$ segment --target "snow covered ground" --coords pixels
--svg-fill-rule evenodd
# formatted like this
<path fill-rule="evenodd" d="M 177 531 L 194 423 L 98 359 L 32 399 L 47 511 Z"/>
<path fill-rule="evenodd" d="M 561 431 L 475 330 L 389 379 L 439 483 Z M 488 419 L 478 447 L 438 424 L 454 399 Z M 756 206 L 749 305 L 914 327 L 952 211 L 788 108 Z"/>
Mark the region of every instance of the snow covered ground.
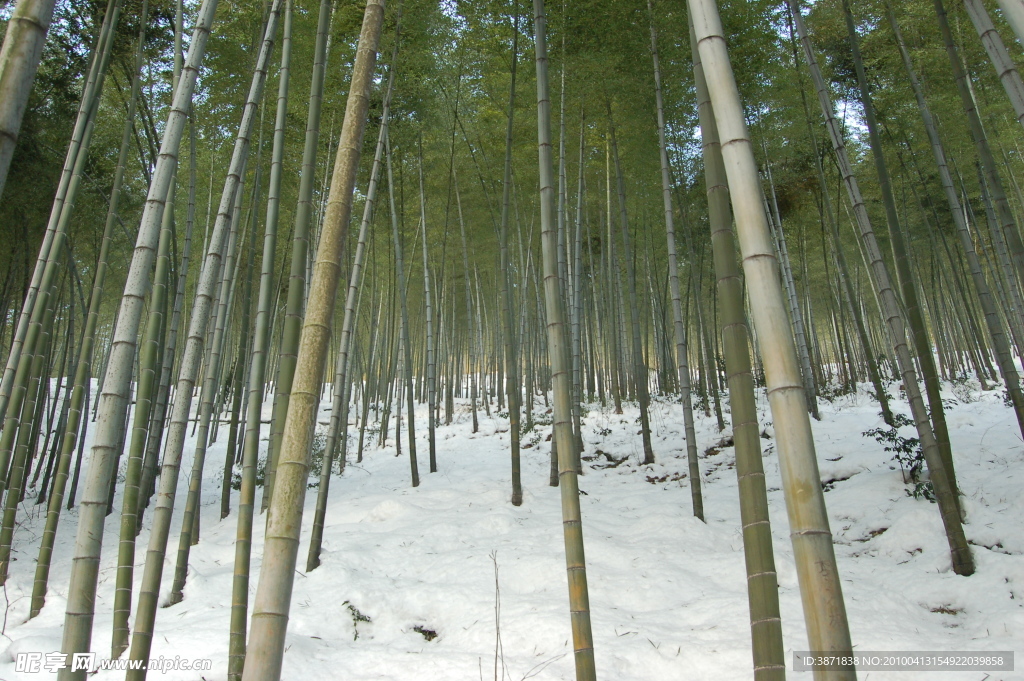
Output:
<path fill-rule="evenodd" d="M 570 679 L 574 678 L 558 490 L 548 486 L 547 428 L 523 439 L 539 443 L 523 452 L 524 504 L 511 507 L 507 421 L 480 414 L 480 432 L 473 434 L 466 404 L 453 425 L 437 427 L 438 473 L 427 473 L 425 409 L 417 425 L 421 486 L 410 488 L 408 457 L 395 458 L 395 446 L 368 449 L 363 460 L 332 481 L 321 568 L 296 574 L 283 678 L 366 680 Z M 910 497 L 887 452 L 863 431 L 882 425 L 875 405 L 864 393 L 822 403 L 822 421 L 813 425 L 826 497 L 855 648 L 861 650 L 1024 651 L 1024 448 L 1012 412 L 996 393 L 973 393 L 967 403 L 950 393 L 949 426 L 978 572 L 970 578 L 954 576 L 936 505 Z M 746 588 L 733 448 L 710 449 L 722 439 L 713 419 L 698 414 L 697 431 L 707 524 L 691 517 L 680 405 L 657 400 L 651 411 L 657 464 L 641 467 L 636 407 L 627 407 L 622 416 L 592 404 L 584 423 L 585 457 L 607 452 L 588 462 L 580 486 L 598 676 L 614 680 L 732 680 L 752 677 Z M 184 602 L 158 611 L 153 656 L 213 659 L 212 672 L 151 672 L 149 679 L 225 679 L 236 514 L 219 521 L 220 465 L 228 437 L 225 428 L 209 453 L 203 496 L 201 543 L 193 548 Z M 15 653 L 59 651 L 77 513 L 62 518 L 46 606 L 39 617 L 26 621 L 44 508 L 26 504 L 16 538 L 0 639 L 0 679 L 35 681 L 51 674 L 15 672 Z M 764 438 L 765 462 L 787 658 L 807 645 L 774 441 Z M 101 658 L 109 654 L 118 521 L 116 512 L 107 521 L 92 645 Z M 970 681 L 1024 679 L 1024 659 L 1017 660 L 1017 672 L 861 672 L 860 679 Z M 299 568 L 303 568 L 317 490 L 308 490 Z M 169 591 L 179 528 L 174 526 L 165 564 L 163 596 Z M 251 590 L 255 591 L 262 549 L 262 522 L 257 519 Z M 137 554 L 136 594 L 150 528 L 148 515 Z M 762 428 L 771 420 L 762 392 L 759 396 Z M 123 671 L 97 673 L 96 681 L 123 677 Z M 184 473 L 178 495 L 177 524 L 184 501 Z M 811 673 L 789 672 L 790 679 L 811 678 Z M 183 470 L 189 470 L 192 447 L 187 447 Z"/>

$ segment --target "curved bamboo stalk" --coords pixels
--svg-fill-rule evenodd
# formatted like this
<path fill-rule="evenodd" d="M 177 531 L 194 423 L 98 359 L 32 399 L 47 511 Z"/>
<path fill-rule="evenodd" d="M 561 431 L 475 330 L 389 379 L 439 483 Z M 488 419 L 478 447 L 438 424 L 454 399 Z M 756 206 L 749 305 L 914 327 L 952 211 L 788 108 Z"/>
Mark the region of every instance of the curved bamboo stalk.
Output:
<path fill-rule="evenodd" d="M 810 649 L 850 654 L 852 646 L 820 480 L 803 385 L 767 221 L 760 198 L 760 182 L 715 0 L 689 0 L 691 15 L 721 141 L 722 154 L 732 202 L 750 306 L 764 366 L 767 389 L 778 440 L 778 453 Z M 855 680 L 853 665 L 832 673 L 829 678 Z"/>

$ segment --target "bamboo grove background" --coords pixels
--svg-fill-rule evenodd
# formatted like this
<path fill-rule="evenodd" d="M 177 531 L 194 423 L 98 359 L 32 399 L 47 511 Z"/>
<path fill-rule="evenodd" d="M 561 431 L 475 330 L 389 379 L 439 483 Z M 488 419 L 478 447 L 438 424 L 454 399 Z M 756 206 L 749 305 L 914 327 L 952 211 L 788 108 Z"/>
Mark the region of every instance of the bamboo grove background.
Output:
<path fill-rule="evenodd" d="M 0 343 L 7 364 L 0 393 L 0 465 L 5 503 L 0 539 L 0 580 L 8 574 L 12 540 L 23 502 L 49 508 L 31 613 L 43 606 L 54 535 L 78 532 L 63 652 L 89 649 L 100 550 L 119 551 L 113 656 L 148 657 L 162 578 L 180 601 L 191 547 L 200 540 L 199 498 L 204 466 L 223 470 L 221 522 L 239 521 L 228 675 L 253 679 L 279 676 L 292 569 L 307 549 L 306 570 L 316 569 L 331 476 L 395 433 L 415 487 L 445 453 L 433 434 L 460 410 L 498 414 L 511 422 L 510 503 L 522 504 L 519 458 L 521 434 L 552 425 L 550 485 L 561 487 L 578 678 L 594 678 L 577 482 L 585 404 L 637 402 L 644 462 L 655 461 L 647 407 L 652 397 L 686 404 L 690 481 L 700 480 L 691 409 L 734 425 L 757 679 L 784 678 L 777 594 L 753 393 L 767 388 L 785 465 L 784 480 L 797 560 L 828 566 L 800 577 L 811 648 L 851 649 L 808 423 L 818 404 L 868 383 L 888 427 L 915 426 L 923 454 L 907 468 L 907 481 L 937 499 L 957 574 L 973 573 L 939 386 L 972 379 L 1004 394 L 1024 430 L 1018 366 L 1024 341 L 1024 170 L 1019 139 L 1024 110 L 1019 0 L 963 0 L 771 2 L 430 2 L 108 0 L 0 2 L 7 33 L 0 61 L 0 165 L 9 164 L 0 192 Z M 249 550 L 265 510 L 267 541 L 256 599 L 249 603 Z M 308 478 L 317 494 L 311 546 L 297 545 Z M 89 534 L 110 513 L 122 514 L 118 538 Z M 193 467 L 179 470 L 186 439 L 199 434 Z M 334 403 L 329 425 L 313 427 L 318 403 Z M 148 550 L 134 543 L 147 515 L 153 524 Z M 185 513 L 182 536 L 168 537 L 171 513 Z M 134 593 L 135 559 L 146 554 L 141 593 Z M 206 460 L 206 448 L 227 441 L 225 461 Z M 890 401 L 909 401 L 913 419 L 892 415 Z M 691 486 L 693 514 L 703 518 L 700 487 Z M 428 430 L 428 449 L 416 451 L 415 429 Z M 416 403 L 429 405 L 426 422 L 414 419 Z M 79 505 L 78 526 L 60 513 Z"/>

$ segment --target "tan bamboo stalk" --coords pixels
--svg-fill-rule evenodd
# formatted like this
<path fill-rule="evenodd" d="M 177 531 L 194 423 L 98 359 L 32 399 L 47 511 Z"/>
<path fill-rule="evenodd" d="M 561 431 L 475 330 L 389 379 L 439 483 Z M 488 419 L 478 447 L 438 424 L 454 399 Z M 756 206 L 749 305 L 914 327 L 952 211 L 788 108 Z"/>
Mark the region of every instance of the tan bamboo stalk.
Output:
<path fill-rule="evenodd" d="M 819 68 L 796 0 L 789 0 L 792 14 L 819 100 L 841 175 L 853 208 L 853 214 L 879 303 L 879 308 L 885 320 L 896 361 L 905 389 L 939 504 L 954 569 L 959 574 L 968 575 L 973 573 L 974 565 L 963 530 L 957 505 L 945 475 L 945 469 L 917 380 L 917 375 L 907 342 L 905 322 L 885 262 L 882 257 L 856 178 L 853 173 L 839 123 L 836 119 L 830 96 Z"/>
<path fill-rule="evenodd" d="M 345 244 L 369 103 L 369 98 L 384 12 L 384 0 L 368 0 L 353 67 L 349 93 L 312 280 L 278 466 L 277 481 L 268 516 L 263 562 L 254 605 L 243 677 L 244 681 L 276 681 L 280 678 L 309 464 L 309 454 L 328 348 L 337 286 L 341 271 L 341 254 Z"/>
<path fill-rule="evenodd" d="M 557 441 L 560 495 L 562 502 L 563 526 L 576 674 L 577 681 L 594 681 L 596 676 L 578 486 L 571 419 L 571 367 L 567 366 L 569 336 L 563 316 L 558 268 L 552 152 L 545 9 L 543 0 L 534 0 L 534 20 L 536 53 L 540 207 L 542 234 L 543 268 L 548 345 L 553 397 L 553 443 Z"/>
<path fill-rule="evenodd" d="M 765 371 L 766 386 L 777 438 L 779 460 L 810 649 L 848 655 L 852 648 L 840 581 L 836 564 L 797 356 L 766 217 L 760 199 L 760 182 L 715 0 L 689 0 L 689 7 L 721 141 L 722 154 L 729 186 L 749 301 Z M 852 664 L 820 678 L 855 680 Z"/>
<path fill-rule="evenodd" d="M 49 26 L 54 12 L 55 0 L 19 0 L 9 20 L 0 55 L 0 197 L 2 195 L 7 175 L 16 145 L 23 117 L 41 57 Z"/>
<path fill-rule="evenodd" d="M 345 388 L 351 382 L 350 357 L 358 315 L 358 302 L 361 291 L 366 244 L 374 214 L 385 142 L 387 137 L 391 95 L 393 87 L 399 44 L 399 34 L 396 26 L 395 42 L 390 63 L 388 82 L 383 104 L 380 127 L 354 258 L 350 275 L 338 354 L 336 358 L 337 367 L 333 389 L 334 395 L 330 428 L 327 436 L 306 568 L 307 573 L 319 566 L 323 532 L 334 451 L 339 437 L 347 439 L 347 415 L 344 423 L 340 421 L 347 395 Z"/>
<path fill-rule="evenodd" d="M 694 425 L 686 333 L 683 318 L 675 237 L 674 213 L 672 199 L 672 189 L 666 140 L 660 66 L 652 1 L 648 0 L 647 5 L 651 37 L 651 50 L 654 67 L 655 90 L 659 139 L 659 149 L 669 274 L 669 285 L 672 302 L 673 323 L 672 327 L 675 341 L 675 364 L 683 410 L 691 502 L 694 516 L 704 521 L 703 504 L 700 483 L 700 473 Z"/>
<path fill-rule="evenodd" d="M 729 200 L 730 194 L 716 122 L 697 41 L 691 30 L 691 43 L 702 145 L 718 304 L 729 394 L 744 547 L 754 675 L 758 681 L 781 680 L 786 674 L 777 581 L 758 424 L 754 378 L 751 367 L 750 331 L 744 309 L 743 284 L 739 268 Z"/>

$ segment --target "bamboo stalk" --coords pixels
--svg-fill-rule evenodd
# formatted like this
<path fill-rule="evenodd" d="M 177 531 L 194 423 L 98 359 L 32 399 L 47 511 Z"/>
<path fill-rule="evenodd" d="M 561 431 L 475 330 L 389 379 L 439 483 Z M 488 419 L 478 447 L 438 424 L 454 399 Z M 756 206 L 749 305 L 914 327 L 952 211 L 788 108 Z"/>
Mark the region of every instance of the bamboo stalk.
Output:
<path fill-rule="evenodd" d="M 766 217 L 760 199 L 760 185 L 754 156 L 715 1 L 711 0 L 689 0 L 696 41 L 705 72 L 719 134 L 753 319 L 764 367 L 767 390 L 778 443 L 778 454 L 810 649 L 848 655 L 852 646 L 822 490 L 802 381 Z M 822 679 L 856 679 L 856 674 L 851 664 L 841 670 L 815 675 Z"/>
<path fill-rule="evenodd" d="M 273 495 L 269 512 L 262 568 L 255 598 L 243 677 L 244 681 L 275 681 L 280 678 L 285 645 L 285 639 L 309 462 L 309 451 L 324 372 L 336 291 L 341 269 L 341 253 L 346 239 L 377 51 L 384 12 L 384 0 L 368 0 L 352 73 L 348 99 L 310 291 L 279 460 L 277 488 Z"/>

